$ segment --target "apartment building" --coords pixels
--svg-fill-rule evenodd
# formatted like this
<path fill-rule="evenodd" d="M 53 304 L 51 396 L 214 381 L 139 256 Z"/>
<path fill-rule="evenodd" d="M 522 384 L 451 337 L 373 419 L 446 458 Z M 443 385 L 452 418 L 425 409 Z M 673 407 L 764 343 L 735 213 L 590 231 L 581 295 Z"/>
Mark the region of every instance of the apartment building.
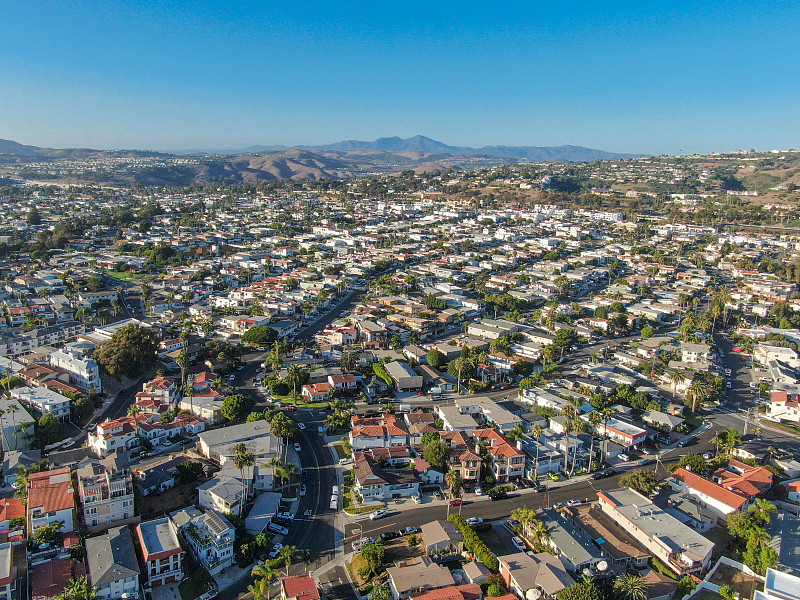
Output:
<path fill-rule="evenodd" d="M 525 454 L 516 447 L 510 440 L 506 438 L 496 429 L 479 429 L 470 433 L 477 444 L 485 444 L 491 459 L 491 470 L 496 482 L 505 482 L 523 477 L 525 469 Z"/>
<path fill-rule="evenodd" d="M 69 373 L 70 379 L 70 383 L 85 392 L 93 391 L 99 394 L 102 392 L 102 384 L 100 376 L 99 366 L 95 360 L 91 358 L 85 357 L 81 349 L 77 347 L 72 347 L 68 345 L 61 350 L 51 353 L 49 357 L 49 361 L 52 366 L 62 369 Z"/>
<path fill-rule="evenodd" d="M 134 517 L 134 486 L 132 473 L 127 465 L 127 459 L 117 456 L 93 462 L 78 469 L 76 474 L 84 524 L 90 528 L 102 528 L 112 524 L 125 521 Z"/>
<path fill-rule="evenodd" d="M 134 600 L 139 598 L 139 576 L 140 572 L 132 537 L 128 527 L 110 528 L 107 534 L 87 538 L 85 542 L 86 558 L 90 583 L 96 588 L 97 597 L 104 600 L 116 600 L 122 598 L 126 598 Z"/>
<path fill-rule="evenodd" d="M 180 545 L 175 528 L 171 520 L 167 517 L 140 523 L 136 528 L 145 566 L 148 585 L 152 588 L 167 584 L 179 582 L 183 576 L 183 558 L 184 552 Z"/>
<path fill-rule="evenodd" d="M 14 565 L 12 544 L 8 542 L 0 544 L 0 600 L 11 600 L 17 596 L 12 595 L 16 590 L 16 568 Z"/>
<path fill-rule="evenodd" d="M 70 399 L 60 394 L 45 387 L 32 387 L 23 386 L 11 390 L 11 396 L 17 400 L 26 404 L 43 415 L 49 413 L 61 421 L 67 421 L 70 417 Z"/>
<path fill-rule="evenodd" d="M 672 515 L 658 507 L 648 498 L 629 488 L 598 492 L 599 508 L 626 531 L 646 550 L 665 564 L 679 576 L 703 572 L 710 563 L 714 544 Z"/>

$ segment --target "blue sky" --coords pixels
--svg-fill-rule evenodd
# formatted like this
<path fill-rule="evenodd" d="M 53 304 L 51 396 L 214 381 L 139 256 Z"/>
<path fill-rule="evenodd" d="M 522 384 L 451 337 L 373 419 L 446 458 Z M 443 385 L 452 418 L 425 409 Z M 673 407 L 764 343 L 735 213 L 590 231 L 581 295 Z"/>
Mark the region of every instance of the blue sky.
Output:
<path fill-rule="evenodd" d="M 143 1 L 111 2 L 42 0 L 6 3 L 0 25 L 0 137 L 43 146 L 168 149 L 197 148 L 238 148 L 253 144 L 321 144 L 347 139 L 424 135 L 455 145 L 581 145 L 614 151 L 651 153 L 706 152 L 755 147 L 762 150 L 800 146 L 800 2 L 540 2 L 324 2 Z"/>

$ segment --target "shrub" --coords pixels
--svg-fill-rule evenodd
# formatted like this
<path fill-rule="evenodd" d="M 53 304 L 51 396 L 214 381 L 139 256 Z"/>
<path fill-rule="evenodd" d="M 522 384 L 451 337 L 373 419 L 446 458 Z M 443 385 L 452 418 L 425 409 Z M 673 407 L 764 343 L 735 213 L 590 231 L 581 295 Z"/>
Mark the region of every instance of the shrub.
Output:
<path fill-rule="evenodd" d="M 481 539 L 480 539 L 475 530 L 472 529 L 460 515 L 452 514 L 448 519 L 458 527 L 463 536 L 465 549 L 470 552 L 488 568 L 495 573 L 499 565 L 496 557 Z"/>

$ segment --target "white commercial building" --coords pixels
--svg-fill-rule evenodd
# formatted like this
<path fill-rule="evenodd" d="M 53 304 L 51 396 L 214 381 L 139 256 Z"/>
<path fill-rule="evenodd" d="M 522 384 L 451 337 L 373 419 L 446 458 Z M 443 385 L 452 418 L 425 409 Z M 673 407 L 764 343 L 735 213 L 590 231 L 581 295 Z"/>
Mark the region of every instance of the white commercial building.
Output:
<path fill-rule="evenodd" d="M 97 363 L 94 359 L 84 357 L 80 350 L 67 346 L 61 350 L 50 353 L 49 361 L 52 366 L 63 369 L 69 373 L 70 377 L 70 383 L 82 390 L 88 392 L 94 391 L 98 394 L 102 392 L 102 386 L 99 367 Z"/>

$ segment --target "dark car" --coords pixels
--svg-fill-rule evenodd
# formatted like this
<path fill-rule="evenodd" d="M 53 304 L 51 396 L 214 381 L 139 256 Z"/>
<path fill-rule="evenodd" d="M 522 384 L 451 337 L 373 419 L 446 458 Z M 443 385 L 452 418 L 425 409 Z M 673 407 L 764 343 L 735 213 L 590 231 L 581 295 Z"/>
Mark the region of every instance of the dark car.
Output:
<path fill-rule="evenodd" d="M 387 541 L 395 539 L 401 536 L 400 532 L 396 531 L 388 531 L 390 532 L 385 532 L 380 535 L 380 539 L 383 541 Z"/>
<path fill-rule="evenodd" d="M 308 474 L 306 470 L 302 470 L 301 475 L 301 481 L 306 482 L 308 478 Z"/>
<path fill-rule="evenodd" d="M 591 477 L 594 480 L 598 480 L 613 476 L 618 472 L 613 468 L 611 469 L 606 469 L 606 470 L 594 473 Z"/>
<path fill-rule="evenodd" d="M 543 485 L 534 485 L 533 488 L 534 492 L 538 493 L 542 493 L 547 491 L 547 487 Z"/>
<path fill-rule="evenodd" d="M 491 501 L 496 501 L 504 499 L 507 499 L 509 496 L 507 492 L 496 492 L 498 493 L 491 494 L 490 497 Z"/>

